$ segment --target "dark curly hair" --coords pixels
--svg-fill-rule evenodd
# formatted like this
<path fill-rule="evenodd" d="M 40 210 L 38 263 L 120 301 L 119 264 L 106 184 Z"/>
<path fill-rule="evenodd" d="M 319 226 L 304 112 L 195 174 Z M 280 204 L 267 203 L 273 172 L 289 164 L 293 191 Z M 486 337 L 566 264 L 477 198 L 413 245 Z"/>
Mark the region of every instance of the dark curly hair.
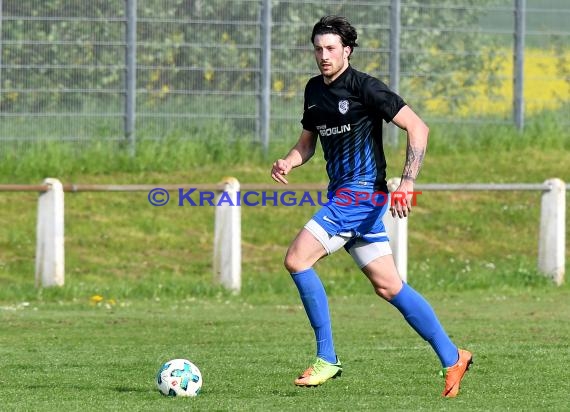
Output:
<path fill-rule="evenodd" d="M 351 48 L 351 55 L 355 47 L 358 47 L 357 41 L 357 31 L 349 22 L 345 17 L 330 15 L 322 17 L 314 26 L 311 36 L 311 43 L 314 43 L 314 39 L 317 35 L 330 34 L 335 34 L 339 36 L 343 45 Z"/>

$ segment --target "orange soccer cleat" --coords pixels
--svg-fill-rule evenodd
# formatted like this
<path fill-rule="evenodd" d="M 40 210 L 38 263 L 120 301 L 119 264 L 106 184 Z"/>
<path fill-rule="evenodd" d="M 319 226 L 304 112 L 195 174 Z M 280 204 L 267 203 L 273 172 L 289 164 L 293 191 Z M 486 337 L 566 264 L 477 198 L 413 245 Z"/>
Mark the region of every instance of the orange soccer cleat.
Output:
<path fill-rule="evenodd" d="M 443 372 L 445 379 L 445 388 L 442 394 L 445 397 L 455 397 L 458 395 L 461 381 L 469 367 L 473 363 L 472 358 L 472 353 L 466 350 L 459 349 L 459 359 L 456 364 L 443 370 Z"/>

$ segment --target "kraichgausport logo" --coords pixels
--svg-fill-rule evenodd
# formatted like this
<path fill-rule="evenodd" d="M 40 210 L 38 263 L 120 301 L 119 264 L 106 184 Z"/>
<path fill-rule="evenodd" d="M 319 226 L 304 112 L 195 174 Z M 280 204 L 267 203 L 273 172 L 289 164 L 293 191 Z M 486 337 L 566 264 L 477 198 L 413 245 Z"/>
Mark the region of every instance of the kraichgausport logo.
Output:
<path fill-rule="evenodd" d="M 362 203 L 369 202 L 376 206 L 382 207 L 389 202 L 391 206 L 397 203 L 402 203 L 407 196 L 412 196 L 411 202 L 414 207 L 417 203 L 417 196 L 423 192 L 393 192 L 389 195 L 380 191 L 374 192 L 356 191 L 344 188 L 339 189 L 333 194 L 321 191 L 312 192 L 308 191 L 237 191 L 233 197 L 229 192 L 199 191 L 195 188 L 185 189 L 179 187 L 177 196 L 172 196 L 177 202 L 178 206 L 245 206 L 326 206 L 334 203 L 339 206 L 357 206 Z M 154 188 L 148 192 L 148 201 L 153 206 L 164 206 L 170 202 L 171 194 L 163 188 Z"/>

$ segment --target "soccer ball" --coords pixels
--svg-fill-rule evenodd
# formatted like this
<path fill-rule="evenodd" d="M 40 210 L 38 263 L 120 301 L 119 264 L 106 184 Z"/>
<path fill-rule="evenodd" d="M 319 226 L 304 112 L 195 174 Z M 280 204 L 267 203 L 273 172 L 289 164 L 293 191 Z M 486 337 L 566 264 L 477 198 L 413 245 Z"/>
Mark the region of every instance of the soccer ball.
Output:
<path fill-rule="evenodd" d="M 157 373 L 156 382 L 157 387 L 162 394 L 168 396 L 193 397 L 198 395 L 201 389 L 203 382 L 201 373 L 197 366 L 187 359 L 173 359 L 163 364 Z"/>

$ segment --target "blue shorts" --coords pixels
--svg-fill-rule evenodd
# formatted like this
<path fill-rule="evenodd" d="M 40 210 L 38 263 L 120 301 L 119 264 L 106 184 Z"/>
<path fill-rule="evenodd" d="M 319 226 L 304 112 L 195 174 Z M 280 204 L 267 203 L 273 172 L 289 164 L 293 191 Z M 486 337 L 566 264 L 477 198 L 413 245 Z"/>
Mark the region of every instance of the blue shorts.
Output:
<path fill-rule="evenodd" d="M 331 236 L 339 235 L 350 239 L 345 246 L 348 251 L 357 239 L 361 239 L 369 243 L 389 241 L 382 219 L 389 205 L 389 199 L 387 194 L 383 192 L 362 191 L 346 188 L 335 191 L 326 204 L 311 218 Z"/>

